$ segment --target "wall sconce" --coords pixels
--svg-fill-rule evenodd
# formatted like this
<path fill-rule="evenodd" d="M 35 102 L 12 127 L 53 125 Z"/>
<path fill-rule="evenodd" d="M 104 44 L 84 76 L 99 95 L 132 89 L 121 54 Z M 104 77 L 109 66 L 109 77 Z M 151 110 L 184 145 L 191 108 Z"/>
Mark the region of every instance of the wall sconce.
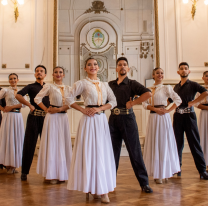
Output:
<path fill-rule="evenodd" d="M 18 4 L 22 5 L 23 3 L 24 5 L 24 0 L 10 0 L 14 5 L 14 9 L 15 23 L 17 22 L 17 18 L 19 17 Z M 3 0 L 0 2 L 4 5 L 7 5 L 8 3 L 8 1 L 7 0 Z"/>
<path fill-rule="evenodd" d="M 200 0 L 191 0 L 192 4 L 192 9 L 191 12 L 193 21 L 196 13 L 196 10 L 197 2 Z M 184 5 L 185 4 L 189 2 L 189 0 L 183 0 Z M 207 5 L 208 5 L 208 0 L 204 0 L 204 4 Z"/>

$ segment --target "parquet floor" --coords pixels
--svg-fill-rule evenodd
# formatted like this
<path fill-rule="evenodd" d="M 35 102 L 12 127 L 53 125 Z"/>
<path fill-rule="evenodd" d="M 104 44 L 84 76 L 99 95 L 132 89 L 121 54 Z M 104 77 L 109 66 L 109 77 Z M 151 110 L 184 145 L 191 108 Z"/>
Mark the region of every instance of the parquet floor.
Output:
<path fill-rule="evenodd" d="M 121 157 L 120 167 L 118 172 L 117 181 L 117 189 L 109 195 L 111 201 L 110 206 L 126 206 L 130 205 L 137 206 L 150 206 L 148 205 L 161 206 L 181 205 L 188 206 L 208 206 L 208 181 L 200 180 L 192 158 L 190 154 L 184 154 L 183 159 L 182 178 L 175 177 L 171 178 L 168 182 L 161 185 L 156 185 L 150 176 L 150 185 L 155 192 L 151 194 L 146 194 L 142 192 L 131 167 L 128 157 Z M 35 156 L 32 166 L 31 172 L 27 182 L 21 182 L 20 177 L 20 173 L 12 175 L 9 175 L 2 171 L 0 175 L 0 206 L 79 206 L 92 206 L 104 205 L 99 200 L 95 200 L 91 197 L 87 203 L 85 199 L 85 194 L 75 191 L 68 191 L 66 188 L 66 183 L 63 184 L 53 185 L 43 183 L 43 178 L 35 173 L 37 158 Z"/>

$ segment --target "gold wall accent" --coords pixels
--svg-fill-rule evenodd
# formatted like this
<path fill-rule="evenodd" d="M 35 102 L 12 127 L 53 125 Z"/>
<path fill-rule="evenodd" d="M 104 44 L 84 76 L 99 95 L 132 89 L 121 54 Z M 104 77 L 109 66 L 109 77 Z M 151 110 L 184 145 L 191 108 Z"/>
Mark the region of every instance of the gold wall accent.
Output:
<path fill-rule="evenodd" d="M 54 19 L 53 34 L 53 67 L 54 69 L 57 65 L 57 44 L 58 42 L 57 37 L 57 33 L 58 31 L 57 32 L 58 25 L 57 16 L 58 10 L 57 12 L 58 8 L 58 0 L 54 0 Z"/>
<path fill-rule="evenodd" d="M 107 10 L 104 5 L 104 2 L 100 1 L 95 1 L 93 2 L 92 3 L 92 7 L 91 7 L 84 12 L 85 13 L 89 13 L 94 12 L 96 14 L 100 14 L 101 10 L 103 13 L 111 13 L 108 11 Z"/>
<path fill-rule="evenodd" d="M 14 4 L 14 9 L 15 23 L 16 23 L 19 16 L 18 6 L 18 2 L 17 1 L 13 2 Z"/>
<path fill-rule="evenodd" d="M 7 64 L 2 64 L 2 68 L 6 68 L 7 66 Z"/>
<path fill-rule="evenodd" d="M 192 6 L 191 15 L 192 13 L 192 18 L 194 21 L 194 19 L 196 12 L 196 3 L 199 1 L 197 0 L 193 0 L 192 3 L 193 3 Z"/>
<path fill-rule="evenodd" d="M 155 48 L 156 46 L 155 51 L 156 63 L 156 67 L 160 67 L 160 55 L 159 40 L 159 28 L 158 13 L 158 0 L 154 0 L 154 4 L 155 20 Z"/>
<path fill-rule="evenodd" d="M 25 68 L 30 68 L 30 64 L 25 64 Z"/>

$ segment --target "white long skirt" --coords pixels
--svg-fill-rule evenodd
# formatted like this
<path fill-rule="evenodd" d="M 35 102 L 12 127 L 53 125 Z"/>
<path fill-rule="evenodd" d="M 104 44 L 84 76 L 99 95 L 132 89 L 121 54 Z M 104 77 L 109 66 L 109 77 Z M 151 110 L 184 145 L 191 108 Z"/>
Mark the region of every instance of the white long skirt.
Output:
<path fill-rule="evenodd" d="M 147 128 L 147 132 L 145 140 L 144 151 L 144 160 L 148 174 L 149 176 L 153 176 L 154 179 L 162 179 L 172 177 L 174 173 L 180 172 L 180 167 L 178 154 L 176 142 L 174 133 L 171 120 L 169 114 L 164 114 L 166 115 L 161 116 L 155 113 L 149 115 Z"/>
<path fill-rule="evenodd" d="M 200 143 L 202 148 L 202 152 L 203 151 L 206 164 L 208 167 L 208 111 L 206 110 L 202 110 L 200 111 L 199 122 L 199 129 L 200 139 Z"/>
<path fill-rule="evenodd" d="M 15 167 L 17 168 L 21 166 L 22 159 L 22 155 L 24 136 L 24 125 L 22 115 L 21 113 L 17 113 L 9 112 L 3 114 L 2 122 L 0 130 L 0 164 L 2 164 L 6 166 L 10 166 Z"/>
<path fill-rule="evenodd" d="M 69 179 L 67 187 L 68 190 L 77 190 L 86 193 L 90 192 L 98 195 L 105 194 L 113 191 L 116 186 L 116 169 L 113 150 L 112 145 L 110 134 L 109 127 L 107 120 L 106 115 L 102 113 L 99 115 L 95 114 L 93 118 L 86 115 L 83 115 L 79 123 L 78 129 L 73 152 L 72 162 L 69 174 Z"/>
<path fill-rule="evenodd" d="M 49 180 L 56 179 L 62 181 L 68 180 L 68 174 L 70 167 L 72 155 L 72 150 L 70 133 L 68 117 L 66 113 L 61 113 L 51 114 L 47 113 L 44 122 L 43 127 L 40 144 L 37 167 L 37 173 Z"/>

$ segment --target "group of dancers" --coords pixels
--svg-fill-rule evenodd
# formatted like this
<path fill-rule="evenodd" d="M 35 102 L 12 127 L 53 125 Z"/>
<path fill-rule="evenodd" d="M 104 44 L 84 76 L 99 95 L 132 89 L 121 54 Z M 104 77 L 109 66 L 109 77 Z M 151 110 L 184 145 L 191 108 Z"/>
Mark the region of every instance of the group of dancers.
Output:
<path fill-rule="evenodd" d="M 26 181 L 29 173 L 39 134 L 41 138 L 36 172 L 45 178 L 44 182 L 55 184 L 64 182 L 68 179 L 67 190 L 77 190 L 86 193 L 87 200 L 90 194 L 96 199 L 100 198 L 102 203 L 110 203 L 108 193 L 114 191 L 116 184 L 116 174 L 118 170 L 122 141 L 125 143 L 135 175 L 143 191 L 147 193 L 154 192 L 149 185 L 148 175 L 153 177 L 158 185 L 174 175 L 181 176 L 182 154 L 184 143 L 184 132 L 185 132 L 195 163 L 201 179 L 208 180 L 208 174 L 205 169 L 208 164 L 207 138 L 208 120 L 208 71 L 203 73 L 204 87 L 188 79 L 190 71 L 189 66 L 185 61 L 180 64 L 178 70 L 181 80 L 173 89 L 170 85 L 163 85 L 164 72 L 162 68 L 156 68 L 152 71 L 155 83 L 149 90 L 136 81 L 128 78 L 129 67 L 127 58 L 123 57 L 118 58 L 116 63 L 117 79 L 108 83 L 100 81 L 97 75 L 99 68 L 96 60 L 92 57 L 85 62 L 86 79 L 76 81 L 72 87 L 63 84 L 64 69 L 58 66 L 53 69 L 53 84 L 45 84 L 44 79 L 48 73 L 44 65 L 38 65 L 35 69 L 36 82 L 28 85 L 21 90 L 16 86 L 19 80 L 17 74 L 13 73 L 9 75 L 10 87 L 1 89 L 0 94 L 0 109 L 4 112 L 0 132 L 0 164 L 6 168 L 8 174 L 19 172 L 15 169 L 22 165 L 21 180 Z M 145 110 L 150 110 L 144 147 L 144 157 L 142 154 L 137 125 L 133 107 L 142 103 Z M 72 148 L 67 110 L 73 108 L 83 113 L 80 120 L 72 153 Z M 21 107 L 29 106 L 30 111 L 28 115 L 25 133 L 21 112 Z M 201 110 L 198 130 L 196 117 L 193 106 L 197 107 Z M 82 95 L 85 108 L 75 102 L 75 96 Z M 169 113 L 175 109 L 173 127 Z M 108 123 L 105 113 L 109 108 L 111 112 Z M 28 102 L 26 94 L 31 98 Z M 169 106 L 170 102 L 175 104 Z"/>

